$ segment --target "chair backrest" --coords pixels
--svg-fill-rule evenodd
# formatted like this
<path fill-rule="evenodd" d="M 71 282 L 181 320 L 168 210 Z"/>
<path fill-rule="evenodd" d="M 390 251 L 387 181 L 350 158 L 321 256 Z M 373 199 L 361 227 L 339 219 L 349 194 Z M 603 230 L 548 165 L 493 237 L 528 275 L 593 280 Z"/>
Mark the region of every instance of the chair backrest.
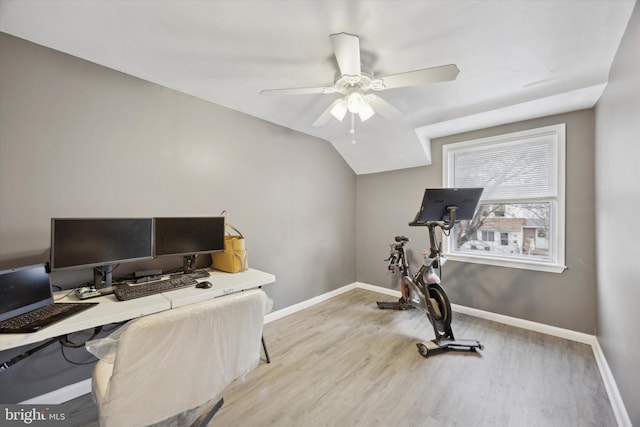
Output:
<path fill-rule="evenodd" d="M 162 421 L 177 414 L 194 408 L 214 398 L 230 383 L 256 366 L 260 358 L 260 347 L 264 317 L 266 296 L 260 289 L 226 296 L 147 316 L 132 321 L 121 335 L 112 367 L 96 366 L 93 381 L 104 382 L 104 378 L 95 378 L 109 372 L 110 376 L 103 396 L 96 399 L 99 407 L 101 425 L 146 425 Z"/>

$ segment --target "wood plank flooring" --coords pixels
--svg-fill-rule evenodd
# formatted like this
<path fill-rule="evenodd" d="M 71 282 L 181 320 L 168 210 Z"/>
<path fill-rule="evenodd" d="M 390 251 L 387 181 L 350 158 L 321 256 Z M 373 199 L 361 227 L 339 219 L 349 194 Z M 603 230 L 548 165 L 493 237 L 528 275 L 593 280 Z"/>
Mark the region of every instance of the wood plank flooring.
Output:
<path fill-rule="evenodd" d="M 591 349 L 587 345 L 454 313 L 453 330 L 457 338 L 480 339 L 486 348 L 478 353 L 451 352 L 424 358 L 417 351 L 415 343 L 433 338 L 433 331 L 424 314 L 417 310 L 399 311 L 378 309 L 375 302 L 394 298 L 365 290 L 356 289 L 302 311 L 265 325 L 264 333 L 272 363 L 262 363 L 243 379 L 235 382 L 222 393 L 225 403 L 209 426 L 441 426 L 616 426 L 615 419 Z M 68 403 L 71 419 L 79 426 L 97 426 L 97 412 L 87 396 Z"/>

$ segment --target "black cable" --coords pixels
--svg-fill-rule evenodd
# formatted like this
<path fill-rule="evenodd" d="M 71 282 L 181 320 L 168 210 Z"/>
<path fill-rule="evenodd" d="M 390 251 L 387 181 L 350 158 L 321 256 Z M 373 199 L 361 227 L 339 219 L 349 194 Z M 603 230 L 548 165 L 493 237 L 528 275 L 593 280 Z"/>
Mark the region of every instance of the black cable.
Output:
<path fill-rule="evenodd" d="M 74 290 L 70 290 L 70 291 L 62 296 L 59 297 L 54 299 L 54 301 L 58 301 L 66 297 L 72 293 L 74 292 Z"/>
<path fill-rule="evenodd" d="M 25 352 L 3 363 L 0 363 L 0 372 L 6 371 L 8 369 L 13 365 L 19 362 L 29 356 L 43 349 L 53 343 L 57 341 L 57 338 L 53 338 L 40 345 Z"/>
<path fill-rule="evenodd" d="M 76 362 L 69 359 L 65 353 L 64 348 L 66 347 L 61 341 L 60 343 L 61 345 L 60 350 L 61 348 L 61 353 L 63 357 L 67 362 L 72 364 L 75 365 L 86 365 L 95 364 L 99 359 L 94 357 L 94 359 L 86 362 Z"/>
<path fill-rule="evenodd" d="M 111 332 L 115 330 L 129 322 L 134 319 L 128 319 L 130 320 L 126 320 L 119 322 L 115 322 L 110 324 L 108 324 L 114 326 L 110 329 L 106 329 L 106 326 L 109 326 L 107 325 L 103 325 L 104 331 L 107 332 Z"/>
<path fill-rule="evenodd" d="M 80 348 L 84 347 L 87 342 L 95 338 L 102 330 L 102 326 L 96 326 L 94 330 L 93 334 L 87 339 L 80 343 L 75 343 L 69 340 L 67 335 L 61 336 L 57 338 L 61 345 L 60 349 L 63 357 L 67 362 L 76 365 L 88 365 L 96 363 L 99 359 L 94 357 L 94 359 L 86 362 L 77 362 L 73 361 L 69 358 L 65 352 L 65 347 L 74 348 Z"/>
<path fill-rule="evenodd" d="M 90 338 L 81 343 L 70 342 L 66 335 L 50 339 L 44 343 L 8 360 L 4 362 L 0 362 L 0 372 L 6 371 L 13 365 L 52 344 L 56 342 L 59 342 L 61 346 L 61 352 L 64 359 L 71 364 L 80 365 L 86 365 L 95 363 L 98 359 L 86 362 L 74 362 L 68 358 L 64 351 L 64 347 L 75 348 L 80 348 L 85 346 L 86 342 L 95 338 L 103 329 L 103 326 L 99 326 L 95 328 L 93 333 Z M 129 320 L 125 321 L 112 323 L 113 328 L 109 329 L 104 329 L 106 332 L 110 332 L 127 323 Z"/>
<path fill-rule="evenodd" d="M 68 335 L 64 335 L 57 338 L 63 346 L 66 347 L 77 348 L 84 347 L 86 342 L 91 340 L 95 338 L 101 331 L 102 330 L 102 326 L 98 326 L 94 328 L 94 330 L 93 334 L 87 339 L 81 343 L 75 343 L 68 340 Z"/>

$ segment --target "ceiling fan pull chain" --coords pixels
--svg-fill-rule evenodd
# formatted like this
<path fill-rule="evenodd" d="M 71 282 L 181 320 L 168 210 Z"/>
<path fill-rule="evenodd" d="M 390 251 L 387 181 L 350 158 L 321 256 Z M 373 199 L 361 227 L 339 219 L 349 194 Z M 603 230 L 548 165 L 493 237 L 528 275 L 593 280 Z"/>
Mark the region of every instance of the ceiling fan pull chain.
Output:
<path fill-rule="evenodd" d="M 356 143 L 355 136 L 355 114 L 353 113 L 351 113 L 351 128 L 350 132 L 352 136 L 351 144 L 355 144 Z"/>

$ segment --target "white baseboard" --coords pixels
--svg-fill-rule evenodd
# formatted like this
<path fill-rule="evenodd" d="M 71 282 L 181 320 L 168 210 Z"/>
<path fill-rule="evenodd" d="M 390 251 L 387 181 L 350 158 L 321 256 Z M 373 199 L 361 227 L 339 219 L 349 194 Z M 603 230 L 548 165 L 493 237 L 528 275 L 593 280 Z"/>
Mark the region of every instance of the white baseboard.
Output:
<path fill-rule="evenodd" d="M 502 315 L 460 305 L 452 304 L 452 309 L 457 312 L 468 315 L 550 335 L 586 344 L 591 346 L 619 427 L 633 427 L 613 376 L 598 341 L 595 336 L 509 316 Z M 336 296 L 356 288 L 364 289 L 398 298 L 402 295 L 400 291 L 359 282 L 350 284 L 285 308 L 265 315 L 265 324 L 305 309 Z M 91 392 L 91 380 L 90 378 L 28 400 L 20 404 L 60 404 Z"/>
<path fill-rule="evenodd" d="M 358 282 L 354 283 L 355 287 L 375 292 L 387 295 L 398 298 L 402 297 L 400 291 L 374 285 Z"/>
<path fill-rule="evenodd" d="M 531 321 L 523 319 L 494 313 L 455 304 L 452 304 L 452 310 L 464 314 L 524 329 L 542 333 L 589 345 L 593 345 L 597 337 L 592 335 Z"/>
<path fill-rule="evenodd" d="M 48 404 L 60 404 L 84 395 L 90 393 L 91 393 L 91 385 L 92 381 L 89 377 L 88 379 L 69 385 L 53 391 L 30 399 L 20 403 L 21 404 L 29 404 L 33 405 Z"/>
<path fill-rule="evenodd" d="M 265 324 L 297 312 L 312 306 L 336 296 L 353 289 L 356 287 L 356 282 L 342 287 L 301 302 L 270 313 L 265 316 Z"/>
<path fill-rule="evenodd" d="M 488 320 L 508 325 L 538 332 L 590 345 L 595 341 L 595 336 L 531 321 L 481 310 L 456 304 L 451 304 L 453 311 Z M 361 288 L 399 298 L 401 295 L 400 291 L 373 285 L 356 282 L 355 287 Z"/>
<path fill-rule="evenodd" d="M 602 377 L 617 423 L 619 427 L 632 427 L 632 424 L 612 373 L 597 339 L 596 338 L 592 346 L 598 367 Z"/>

